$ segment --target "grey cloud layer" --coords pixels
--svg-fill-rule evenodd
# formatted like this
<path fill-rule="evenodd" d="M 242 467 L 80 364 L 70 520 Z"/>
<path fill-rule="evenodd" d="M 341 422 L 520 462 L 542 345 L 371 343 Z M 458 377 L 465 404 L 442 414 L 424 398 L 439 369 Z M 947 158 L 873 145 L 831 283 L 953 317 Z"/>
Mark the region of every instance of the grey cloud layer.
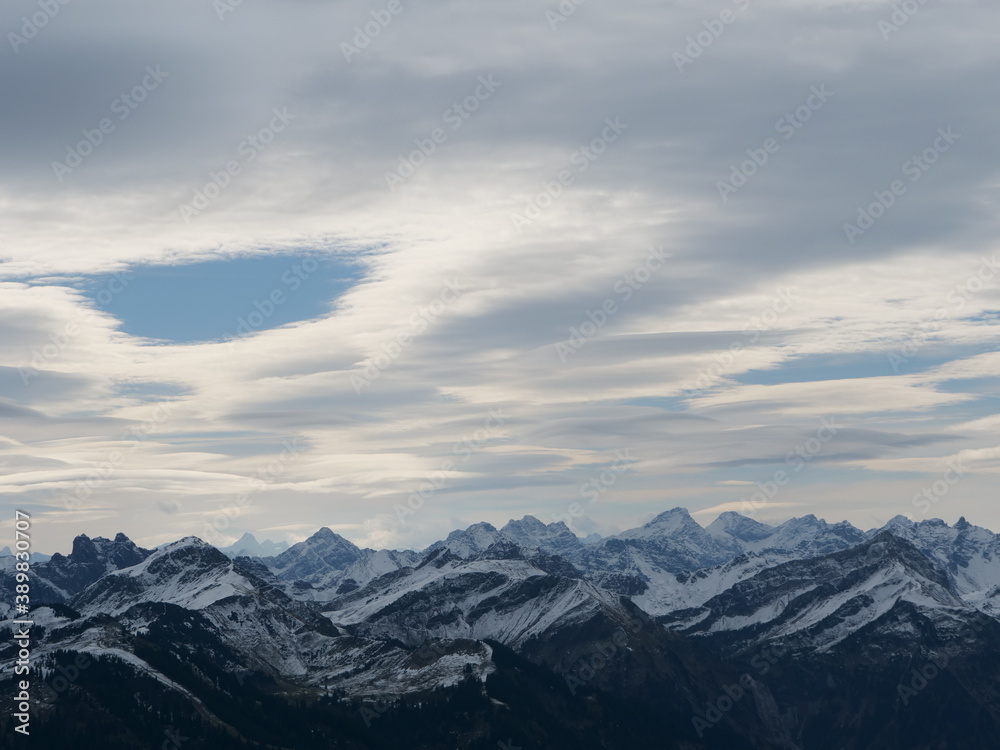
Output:
<path fill-rule="evenodd" d="M 59 497 L 73 482 L 45 465 L 85 473 L 155 406 L 123 390 L 127 384 L 166 383 L 178 389 L 174 413 L 90 499 L 94 532 L 120 521 L 134 537 L 195 533 L 290 436 L 309 446 L 242 517 L 246 529 L 353 522 L 376 544 L 427 542 L 456 519 L 560 512 L 613 450 L 632 446 L 644 460 L 591 513 L 605 525 L 627 525 L 667 503 L 714 507 L 740 498 L 728 481 L 758 482 L 825 416 L 841 414 L 845 429 L 814 465 L 862 462 L 839 480 L 854 489 L 849 504 L 819 491 L 814 510 L 838 518 L 908 503 L 907 489 L 863 459 L 911 458 L 992 449 L 991 436 L 960 425 L 991 414 L 992 385 L 922 369 L 861 379 L 744 386 L 732 378 L 749 370 L 777 371 L 801 357 L 895 352 L 931 319 L 937 327 L 918 344 L 921 355 L 963 357 L 994 350 L 998 284 L 989 278 L 958 307 L 946 300 L 996 249 L 1000 145 L 994 38 L 1000 7 L 986 1 L 928 3 L 887 39 L 877 23 L 893 14 L 892 3 L 754 1 L 681 71 L 675 60 L 730 3 L 586 3 L 553 30 L 542 6 L 526 2 L 410 3 L 349 62 L 342 49 L 380 4 L 308 2 L 243 3 L 221 20 L 209 4 L 184 1 L 146 7 L 124 2 L 68 3 L 26 44 L 1 50 L 0 90 L 13 105 L 0 112 L 2 279 L 37 280 L 0 289 L 0 398 L 8 411 L 0 452 L 20 496 L 51 510 L 52 539 L 65 540 L 79 517 L 59 510 Z M 380 249 L 362 259 L 367 273 L 328 316 L 224 345 L 152 346 L 131 339 L 54 276 L 113 271 L 139 261 L 165 262 L 302 246 Z M 399 525 L 391 513 L 496 406 L 515 415 L 450 476 L 418 519 Z M 455 277 L 468 289 L 359 393 L 350 382 Z M 186 223 L 177 209 L 233 158 L 242 170 L 206 209 Z M 853 245 L 842 229 L 898 178 L 907 189 Z M 51 167 L 106 117 L 115 127 L 60 183 Z M 553 345 L 570 338 L 608 298 L 619 308 L 564 363 Z M 20 374 L 56 331 L 75 321 L 82 330 L 25 385 Z M 439 127 L 448 137 L 392 192 L 385 178 Z M 985 495 L 970 481 L 943 514 L 989 524 Z M 512 223 L 566 168 L 574 179 L 520 234 Z M 914 182 L 906 166 L 949 126 L 961 137 Z M 779 147 L 724 201 L 717 187 L 771 138 Z M 672 256 L 626 299 L 615 285 L 641 265 L 652 245 Z M 276 107 L 295 116 L 251 161 L 239 147 L 271 121 Z M 446 112 L 473 94 L 482 75 L 501 83 L 457 128 Z M 136 518 L 131 503 L 156 507 L 170 491 L 188 495 L 182 512 Z M 157 65 L 169 74 L 133 109 L 119 101 Z M 616 117 L 628 127 L 592 161 L 578 154 Z M 19 1 L 0 10 L 0 32 L 17 32 L 38 4 Z M 833 93 L 797 127 L 779 124 L 809 102 L 815 88 Z M 775 297 L 791 287 L 798 300 L 772 316 Z M 802 481 L 783 502 L 808 502 Z M 661 399 L 673 410 L 637 405 L 636 399 Z"/>

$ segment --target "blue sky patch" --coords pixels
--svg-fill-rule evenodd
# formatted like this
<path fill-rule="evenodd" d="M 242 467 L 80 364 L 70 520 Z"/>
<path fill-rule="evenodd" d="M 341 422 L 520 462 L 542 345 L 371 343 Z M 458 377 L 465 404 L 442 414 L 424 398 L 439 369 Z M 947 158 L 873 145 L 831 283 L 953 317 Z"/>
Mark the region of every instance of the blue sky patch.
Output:
<path fill-rule="evenodd" d="M 893 364 L 885 352 L 873 353 L 822 355 L 813 355 L 782 362 L 779 368 L 768 370 L 751 370 L 731 377 L 734 381 L 744 385 L 767 385 L 890 376 L 897 374 L 911 374 L 920 372 L 950 361 L 955 358 L 953 353 L 945 355 L 938 351 L 922 351 L 903 362 L 897 363 L 898 373 L 894 372 Z"/>
<path fill-rule="evenodd" d="M 335 299 L 358 282 L 362 269 L 350 259 L 326 254 L 302 252 L 295 254 L 244 257 L 179 265 L 151 265 L 135 266 L 115 276 L 94 277 L 86 282 L 85 291 L 97 307 L 121 320 L 121 329 L 130 335 L 176 343 L 190 343 L 227 339 L 318 317 L 329 312 Z"/>
<path fill-rule="evenodd" d="M 654 407 L 666 410 L 679 412 L 687 410 L 687 406 L 684 399 L 679 397 L 637 397 L 639 398 L 626 399 L 619 402 L 621 405 L 630 406 Z"/>

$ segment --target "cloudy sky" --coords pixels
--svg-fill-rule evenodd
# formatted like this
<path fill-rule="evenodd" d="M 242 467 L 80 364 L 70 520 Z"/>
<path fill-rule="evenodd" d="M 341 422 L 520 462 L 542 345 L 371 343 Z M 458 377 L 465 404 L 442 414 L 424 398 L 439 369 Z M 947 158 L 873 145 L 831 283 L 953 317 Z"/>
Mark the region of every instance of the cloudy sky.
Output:
<path fill-rule="evenodd" d="M 476 520 L 500 524 L 527 514 L 569 521 L 578 533 L 613 533 L 680 504 L 705 525 L 726 509 L 773 521 L 809 513 L 870 528 L 897 514 L 970 521 L 999 530 L 1000 412 L 1000 157 L 1000 6 L 993 0 L 862 1 L 522 0 L 215 0 L 48 2 L 10 0 L 1 11 L 0 119 L 0 487 L 6 508 L 30 512 L 38 551 L 65 549 L 75 534 L 127 534 L 148 547 L 192 533 L 221 544 L 246 532 L 296 542 L 324 524 L 363 546 L 422 546 Z"/>

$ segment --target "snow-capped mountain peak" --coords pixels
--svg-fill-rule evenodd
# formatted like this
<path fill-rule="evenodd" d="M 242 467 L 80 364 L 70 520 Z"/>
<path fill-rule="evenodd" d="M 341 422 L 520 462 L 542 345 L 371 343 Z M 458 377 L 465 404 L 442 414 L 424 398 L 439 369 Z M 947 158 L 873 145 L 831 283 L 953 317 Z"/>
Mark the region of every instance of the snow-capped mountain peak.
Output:
<path fill-rule="evenodd" d="M 787 562 L 766 568 L 707 601 L 703 607 L 680 611 L 668 618 L 687 633 L 713 638 L 737 651 L 777 639 L 811 650 L 827 650 L 863 628 L 879 621 L 902 602 L 920 611 L 943 610 L 974 610 L 962 600 L 945 574 L 911 543 L 886 530 L 853 548 L 825 556 Z"/>
<path fill-rule="evenodd" d="M 681 532 L 688 533 L 704 530 L 690 515 L 686 508 L 677 507 L 659 514 L 641 527 L 623 532 L 617 536 L 622 539 L 648 539 L 654 537 L 673 536 Z"/>
<path fill-rule="evenodd" d="M 424 552 L 429 552 L 440 547 L 446 547 L 452 552 L 462 558 L 469 558 L 484 551 L 501 539 L 501 534 L 491 523 L 481 522 L 472 525 L 463 530 L 456 530 L 450 533 L 446 539 L 430 545 Z"/>
<path fill-rule="evenodd" d="M 940 519 L 929 519 L 916 522 L 898 516 L 882 527 L 910 542 L 944 571 L 965 600 L 987 613 L 995 616 L 1000 615 L 1000 536 L 987 529 L 971 524 L 963 517 L 952 527 Z M 882 532 L 877 530 L 868 533 L 877 535 Z"/>
<path fill-rule="evenodd" d="M 270 540 L 258 541 L 252 533 L 246 532 L 238 541 L 227 547 L 219 548 L 223 553 L 232 558 L 240 556 L 253 557 L 272 557 L 280 554 L 289 548 L 288 542 L 274 542 Z"/>
<path fill-rule="evenodd" d="M 716 537 L 724 535 L 743 542 L 751 542 L 763 540 L 775 532 L 775 527 L 762 523 L 733 511 L 727 511 L 719 515 L 705 530 Z"/>
<path fill-rule="evenodd" d="M 541 550 L 547 553 L 559 555 L 571 560 L 576 559 L 584 547 L 583 541 L 578 537 L 561 521 L 545 524 L 534 516 L 526 515 L 520 520 L 511 520 L 499 531 L 502 536 L 521 547 Z"/>
<path fill-rule="evenodd" d="M 287 580 L 306 580 L 335 571 L 342 571 L 360 558 L 363 551 L 350 541 L 337 534 L 327 527 L 323 527 L 307 539 L 292 546 L 274 558 L 270 567 L 278 576 Z"/>
<path fill-rule="evenodd" d="M 195 610 L 204 608 L 228 596 L 252 591 L 256 588 L 245 576 L 235 570 L 232 561 L 216 548 L 196 537 L 189 536 L 163 546 L 137 565 L 110 573 L 75 597 L 73 603 L 84 614 L 118 614 L 138 603 L 147 602 L 166 602 Z"/>

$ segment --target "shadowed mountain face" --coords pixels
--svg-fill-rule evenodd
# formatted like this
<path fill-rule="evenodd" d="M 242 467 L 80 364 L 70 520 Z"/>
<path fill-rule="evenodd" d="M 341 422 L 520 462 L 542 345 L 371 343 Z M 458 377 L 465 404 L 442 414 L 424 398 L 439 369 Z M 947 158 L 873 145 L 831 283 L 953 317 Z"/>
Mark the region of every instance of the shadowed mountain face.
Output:
<path fill-rule="evenodd" d="M 138 547 L 121 532 L 112 540 L 101 537 L 91 539 L 85 535 L 80 535 L 74 539 L 72 552 L 65 556 L 56 552 L 47 562 L 32 565 L 32 599 L 37 602 L 60 603 L 66 602 L 73 596 L 108 573 L 138 564 L 151 554 L 150 550 Z M 14 582 L 12 566 L 0 568 L 0 590 L 7 594 L 0 606 L 0 613 L 14 601 Z M 14 557 L 0 558 L 0 563 L 6 560 L 13 561 Z"/>
<path fill-rule="evenodd" d="M 275 557 L 231 557 L 192 536 L 149 552 L 120 534 L 113 539 L 77 537 L 72 553 L 35 566 L 39 582 L 32 616 L 35 659 L 46 679 L 39 684 L 38 735 L 55 739 L 74 727 L 100 727 L 102 747 L 156 747 L 149 722 L 182 727 L 193 747 L 495 748 L 499 746 L 562 748 L 888 748 L 993 747 L 1000 738 L 1000 626 L 991 614 L 1000 579 L 994 567 L 997 535 L 966 523 L 894 521 L 869 533 L 809 516 L 773 527 L 730 513 L 703 529 L 682 509 L 674 509 L 633 530 L 585 545 L 560 524 L 544 524 L 529 516 L 497 529 L 480 523 L 422 551 L 363 550 L 326 528 Z M 0 645 L 2 675 L 11 674 L 16 646 Z M 141 683 L 150 706 L 145 714 L 133 710 L 135 685 Z"/>

